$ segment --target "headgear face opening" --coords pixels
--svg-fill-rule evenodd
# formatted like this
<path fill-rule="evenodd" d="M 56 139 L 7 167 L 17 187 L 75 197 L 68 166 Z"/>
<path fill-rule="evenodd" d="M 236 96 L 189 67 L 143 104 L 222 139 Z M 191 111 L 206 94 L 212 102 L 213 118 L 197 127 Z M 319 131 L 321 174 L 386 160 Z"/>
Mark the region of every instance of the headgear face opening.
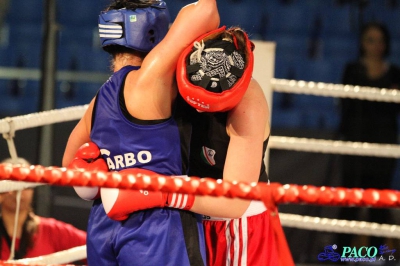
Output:
<path fill-rule="evenodd" d="M 253 50 L 254 46 L 246 34 L 244 34 L 246 45 L 244 54 L 237 47 L 237 42 L 233 36 L 233 41 L 223 39 L 222 35 L 226 27 L 222 27 L 198 38 L 193 44 L 186 48 L 179 58 L 177 70 L 177 78 L 179 91 L 182 96 L 190 105 L 198 110 L 206 112 L 222 112 L 230 110 L 237 105 L 242 98 L 247 89 L 251 79 L 254 63 Z"/>
<path fill-rule="evenodd" d="M 158 3 L 146 8 L 138 8 L 134 10 L 125 9 L 111 10 L 101 13 L 99 17 L 99 30 L 102 47 L 113 45 L 118 45 L 133 49 L 142 52 L 149 52 L 164 38 L 167 33 L 169 28 L 170 18 L 169 12 L 166 4 L 163 0 Z"/>

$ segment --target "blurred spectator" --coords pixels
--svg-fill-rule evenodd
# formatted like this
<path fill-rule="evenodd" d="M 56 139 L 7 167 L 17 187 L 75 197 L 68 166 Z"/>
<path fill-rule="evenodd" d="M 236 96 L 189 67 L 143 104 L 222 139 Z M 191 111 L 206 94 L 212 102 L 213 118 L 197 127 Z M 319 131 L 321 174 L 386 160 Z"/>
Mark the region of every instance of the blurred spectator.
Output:
<path fill-rule="evenodd" d="M 2 25 L 3 24 L 7 13 L 8 13 L 9 3 L 11 1 L 7 0 L 0 0 L 0 29 Z"/>
<path fill-rule="evenodd" d="M 22 190 L 21 194 L 20 207 L 18 215 L 18 223 L 16 233 L 15 255 L 13 259 L 18 259 L 35 257 L 45 255 L 79 246 L 86 244 L 86 232 L 78 229 L 69 224 L 50 218 L 46 218 L 35 215 L 32 209 L 32 202 L 34 193 L 34 189 L 30 188 Z M 14 224 L 16 216 L 16 196 L 17 192 L 12 192 L 0 193 L 0 260 L 8 260 L 10 256 L 11 245 L 14 232 Z M 6 159 L 1 163 L 9 163 L 30 165 L 25 159 L 19 158 L 16 160 Z"/>
<path fill-rule="evenodd" d="M 8 12 L 9 6 L 9 0 L 0 0 L 0 36 L 1 38 L 2 31 L 6 16 Z"/>
<path fill-rule="evenodd" d="M 361 29 L 360 40 L 359 57 L 357 61 L 348 63 L 345 68 L 342 83 L 344 84 L 383 88 L 400 89 L 400 69 L 386 60 L 390 52 L 390 37 L 386 26 L 378 23 L 368 23 Z M 399 104 L 353 99 L 341 99 L 341 123 L 339 129 L 339 133 L 344 141 L 396 144 L 398 135 L 397 124 L 397 118 L 400 106 Z M 386 189 L 390 187 L 396 165 L 396 160 L 391 158 L 356 156 L 342 156 L 342 185 L 351 188 L 357 187 L 362 188 L 369 188 Z M 384 223 L 390 222 L 390 212 L 386 209 L 370 208 L 368 212 L 369 216 L 364 218 L 371 222 Z M 342 208 L 339 219 L 357 220 L 358 216 L 357 209 L 351 208 Z M 339 244 L 351 246 L 351 235 L 341 235 Z M 377 246 L 384 244 L 383 239 L 372 237 L 370 245 Z"/>

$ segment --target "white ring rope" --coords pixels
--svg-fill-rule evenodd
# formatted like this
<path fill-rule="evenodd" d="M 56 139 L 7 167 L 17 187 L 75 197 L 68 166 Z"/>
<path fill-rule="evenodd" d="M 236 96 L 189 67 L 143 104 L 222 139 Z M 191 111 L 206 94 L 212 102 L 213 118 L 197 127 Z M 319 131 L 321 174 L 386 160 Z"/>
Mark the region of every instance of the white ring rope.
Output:
<path fill-rule="evenodd" d="M 15 254 L 15 249 L 17 232 L 18 226 L 19 214 L 21 199 L 22 190 L 18 190 L 16 196 L 16 211 L 14 222 L 14 227 L 12 240 L 10 250 L 10 254 L 9 258 L 10 260 L 14 258 Z"/>
<path fill-rule="evenodd" d="M 69 121 L 76 120 L 80 119 L 83 115 L 88 106 L 89 105 L 83 105 L 81 106 L 77 106 L 58 109 L 29 114 L 20 116 L 12 117 L 12 120 L 14 124 L 14 130 L 18 130 L 48 125 L 56 123 Z M 11 129 L 9 123 L 6 119 L 0 119 L 0 133 L 8 133 Z"/>
<path fill-rule="evenodd" d="M 21 190 L 29 188 L 32 188 L 43 185 L 46 185 L 41 183 L 37 183 L 18 181 L 9 181 L 3 180 L 1 181 L 0 182 L 0 193 L 3 193 L 11 191 Z"/>
<path fill-rule="evenodd" d="M 277 92 L 309 94 L 323 96 L 355 98 L 376 101 L 384 101 L 400 103 L 400 91 L 396 90 L 365 87 L 345 85 L 324 83 L 320 83 L 300 81 L 280 79 L 272 79 L 272 89 Z M 36 113 L 20 116 L 12 117 L 12 119 L 15 124 L 15 130 L 23 129 L 51 124 L 59 122 L 70 121 L 80 119 L 87 108 L 87 104 L 82 106 L 78 106 Z M 10 129 L 9 123 L 3 119 L 0 122 L 0 133 L 8 133 Z"/>
<path fill-rule="evenodd" d="M 400 158 L 400 145 L 390 144 L 383 144 L 337 141 L 301 138 L 278 136 L 271 136 L 269 147 L 276 149 L 294 150 L 299 151 L 314 152 L 359 155 L 385 157 Z M 15 130 L 19 130 L 34 127 L 56 123 L 76 120 L 81 118 L 84 112 L 87 108 L 87 104 L 82 106 L 70 107 L 61 109 L 41 112 L 20 116 L 12 117 L 13 123 L 14 121 Z M 11 130 L 9 123 L 5 118 L 0 121 L 0 133 L 5 133 Z"/>
<path fill-rule="evenodd" d="M 76 261 L 82 260 L 87 258 L 86 251 L 86 245 L 76 247 L 63 251 L 58 252 L 51 254 L 34 258 L 30 258 L 12 261 L 9 262 L 16 262 L 20 264 L 25 264 L 30 265 L 28 264 L 39 265 L 37 264 L 50 265 L 70 263 Z"/>
<path fill-rule="evenodd" d="M 382 88 L 377 88 L 356 86 L 337 84 L 314 82 L 279 79 L 272 79 L 271 82 L 274 91 L 279 92 L 301 94 L 308 94 L 318 96 L 348 98 L 354 98 L 363 100 L 376 101 L 400 103 L 400 90 Z"/>
<path fill-rule="evenodd" d="M 355 155 L 400 158 L 400 145 L 392 144 L 381 144 L 371 143 L 355 142 L 337 141 L 317 139 L 291 137 L 271 136 L 269 147 L 275 149 L 280 149 L 300 151 L 310 152 Z"/>
<path fill-rule="evenodd" d="M 400 158 L 400 145 L 388 144 L 380 144 L 353 142 L 336 141 L 286 137 L 272 136 L 270 140 L 270 148 L 311 152 L 332 153 L 354 155 Z M 345 85 L 320 83 L 279 79 L 272 79 L 273 90 L 278 91 L 292 93 L 303 93 L 324 96 L 357 98 L 362 99 L 378 101 L 385 101 L 400 102 L 400 92 L 396 90 L 382 89 Z M 87 108 L 86 105 L 47 111 L 14 117 L 11 117 L 16 131 L 17 130 L 46 125 L 61 122 L 76 120 L 80 119 Z M 9 123 L 5 118 L 0 121 L 0 133 L 6 133 L 11 131 Z"/>
<path fill-rule="evenodd" d="M 362 221 L 354 221 L 334 219 L 306 216 L 291 214 L 279 213 L 280 218 L 282 226 L 291 227 L 301 229 L 330 232 L 351 234 L 364 235 L 375 236 L 379 236 L 391 238 L 396 238 L 400 239 L 400 226 L 396 225 L 384 224 L 373 223 Z"/>
<path fill-rule="evenodd" d="M 16 150 L 14 141 L 15 133 L 15 128 L 13 120 L 9 117 L 5 118 L 5 120 L 9 125 L 9 130 L 7 133 L 3 133 L 3 137 L 7 142 L 8 147 L 10 155 L 10 157 L 13 161 L 17 161 L 18 159 L 17 151 Z"/>
<path fill-rule="evenodd" d="M 311 82 L 281 79 L 272 79 L 271 83 L 274 91 L 287 93 L 308 94 L 319 96 L 364 99 L 374 101 L 395 102 L 400 103 L 400 91 L 398 90 L 366 87 L 346 85 L 317 82 Z M 78 72 L 68 71 L 59 71 L 57 74 L 57 80 L 62 80 L 80 82 L 98 82 L 102 83 L 109 77 L 109 73 Z M 40 80 L 40 71 L 33 69 L 8 68 L 0 67 L 0 78 L 19 78 L 22 76 L 27 79 Z"/>

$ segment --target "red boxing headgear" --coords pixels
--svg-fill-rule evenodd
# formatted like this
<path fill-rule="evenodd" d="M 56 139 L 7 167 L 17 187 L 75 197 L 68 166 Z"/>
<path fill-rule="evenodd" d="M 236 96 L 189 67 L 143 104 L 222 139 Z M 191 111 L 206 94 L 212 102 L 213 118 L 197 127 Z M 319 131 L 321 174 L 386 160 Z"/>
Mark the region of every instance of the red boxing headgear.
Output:
<path fill-rule="evenodd" d="M 224 26 L 201 36 L 191 45 L 186 48 L 180 56 L 177 66 L 177 82 L 179 91 L 182 97 L 193 107 L 198 110 L 206 112 L 222 112 L 230 110 L 239 103 L 247 89 L 252 77 L 254 58 L 253 54 L 254 44 L 249 40 L 247 35 L 243 32 L 246 42 L 245 53 L 240 52 L 236 38 L 231 34 L 234 41 L 227 41 L 221 37 L 226 30 Z"/>

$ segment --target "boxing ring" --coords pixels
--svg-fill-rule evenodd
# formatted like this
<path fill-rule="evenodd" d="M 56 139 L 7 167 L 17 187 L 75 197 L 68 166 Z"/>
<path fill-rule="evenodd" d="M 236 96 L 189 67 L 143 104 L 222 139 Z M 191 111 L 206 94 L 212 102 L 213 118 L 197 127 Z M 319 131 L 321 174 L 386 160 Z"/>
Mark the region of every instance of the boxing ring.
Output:
<path fill-rule="evenodd" d="M 268 207 L 273 209 L 282 204 L 308 204 L 328 207 L 337 206 L 381 208 L 400 208 L 400 191 L 388 189 L 384 190 L 321 186 L 272 183 L 264 183 L 252 184 L 240 182 L 227 182 L 205 178 L 175 178 L 159 175 L 154 176 L 125 174 L 114 172 L 83 172 L 52 166 L 43 166 L 37 165 L 21 167 L 0 163 L 0 193 L 13 190 L 21 190 L 28 187 L 45 185 L 66 186 L 95 186 L 153 190 L 157 191 L 185 193 L 201 195 L 259 200 L 263 201 Z M 400 91 L 395 90 L 371 88 L 289 80 L 273 79 L 274 45 L 270 43 L 256 43 L 257 47 L 256 51 L 267 51 L 265 55 L 256 54 L 255 69 L 266 69 L 270 69 L 268 75 L 256 71 L 254 76 L 266 90 L 266 96 L 271 108 L 273 103 L 272 91 L 287 93 L 305 94 L 329 97 L 344 97 L 368 100 L 400 103 Z M 347 142 L 342 141 L 284 136 L 270 136 L 269 149 L 276 149 L 328 154 L 340 154 L 400 158 L 400 145 L 391 145 L 371 143 Z M 305 216 L 286 213 L 279 213 L 280 221 L 283 227 L 290 227 L 308 230 L 386 237 L 400 239 L 400 226 L 389 224 L 378 224 L 365 221 L 349 221 L 319 217 Z M 84 105 L 7 118 L 0 120 L 0 132 L 7 141 L 11 158 L 15 158 L 17 153 L 13 141 L 16 131 L 36 127 L 77 120 L 81 118 L 88 105 Z M 14 261 L 0 262 L 0 265 L 41 265 L 45 264 L 59 265 L 69 263 L 86 258 L 86 247 L 82 246 L 69 250 L 41 257 Z M 265 159 L 268 166 L 269 155 Z"/>

